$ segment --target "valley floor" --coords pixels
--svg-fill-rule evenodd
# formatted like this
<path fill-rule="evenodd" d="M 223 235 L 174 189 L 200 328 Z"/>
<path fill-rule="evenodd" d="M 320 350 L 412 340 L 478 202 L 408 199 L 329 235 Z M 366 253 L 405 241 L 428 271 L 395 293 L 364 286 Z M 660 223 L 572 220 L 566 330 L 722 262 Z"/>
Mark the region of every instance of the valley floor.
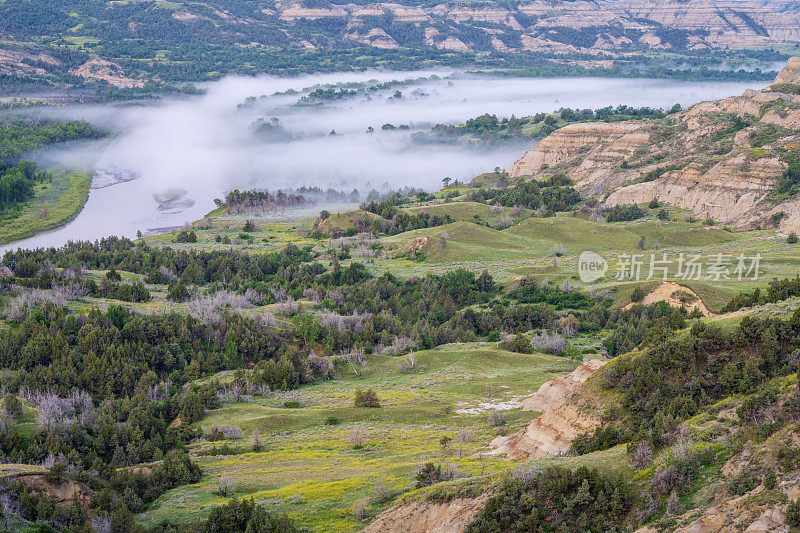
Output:
<path fill-rule="evenodd" d="M 4 213 L 0 213 L 0 244 L 5 244 L 34 236 L 39 233 L 55 229 L 65 225 L 74 219 L 80 212 L 88 200 L 91 178 L 90 174 L 60 171 L 54 175 L 52 182 L 36 184 L 34 198 L 21 204 L 17 209 L 9 209 Z"/>
<path fill-rule="evenodd" d="M 398 369 L 407 358 L 372 355 L 357 374 L 347 368 L 340 379 L 304 387 L 295 392 L 271 394 L 239 402 L 229 402 L 209 413 L 199 424 L 206 432 L 214 425 L 235 425 L 247 438 L 226 443 L 233 453 L 220 449 L 223 443 L 206 442 L 189 448 L 206 474 L 200 484 L 184 486 L 165 494 L 150 511 L 138 517 L 144 525 L 153 526 L 166 519 L 190 522 L 205 517 L 212 507 L 228 500 L 218 495 L 219 478 L 230 475 L 235 485 L 233 496 L 252 497 L 273 509 L 288 513 L 311 531 L 357 531 L 396 496 L 414 489 L 413 475 L 426 461 L 443 462 L 463 476 L 484 485 L 515 462 L 499 457 L 484 456 L 480 453 L 500 428 L 512 430 L 525 424 L 536 414 L 507 408 L 532 393 L 546 380 L 570 371 L 569 363 L 562 358 L 546 355 L 525 355 L 508 352 L 488 343 L 450 345 L 413 354 L 415 367 L 406 371 Z M 381 408 L 353 408 L 353 396 L 356 389 L 373 387 L 381 402 Z M 491 425 L 488 418 L 499 408 L 503 425 Z M 258 435 L 263 451 L 251 452 L 254 435 Z M 453 440 L 444 449 L 439 441 L 446 435 Z M 302 407 L 286 407 L 290 402 L 298 402 Z M 232 375 L 218 376 L 224 384 Z"/>

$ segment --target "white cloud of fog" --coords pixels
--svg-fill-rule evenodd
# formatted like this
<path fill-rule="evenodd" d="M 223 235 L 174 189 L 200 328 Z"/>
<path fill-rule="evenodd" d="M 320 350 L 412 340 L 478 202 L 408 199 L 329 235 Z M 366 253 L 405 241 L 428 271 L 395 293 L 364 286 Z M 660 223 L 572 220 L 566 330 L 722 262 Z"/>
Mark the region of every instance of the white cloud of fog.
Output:
<path fill-rule="evenodd" d="M 135 235 L 136 231 L 176 225 L 199 218 L 213 207 L 212 200 L 233 187 L 274 189 L 307 185 L 331 186 L 344 190 L 412 186 L 436 190 L 445 176 L 464 180 L 499 166 L 507 166 L 523 153 L 524 147 L 489 150 L 454 146 L 418 146 L 409 139 L 414 126 L 424 131 L 436 123 L 458 123 L 483 113 L 523 116 L 564 107 L 591 108 L 623 104 L 635 106 L 669 107 L 678 102 L 685 106 L 698 101 L 738 94 L 752 84 L 730 83 L 694 83 L 658 80 L 594 79 L 480 79 L 465 77 L 423 82 L 333 102 L 324 107 L 291 107 L 299 96 L 270 96 L 277 91 L 298 90 L 315 84 L 395 80 L 428 76 L 434 72 L 400 73 L 335 74 L 286 79 L 270 77 L 248 78 L 230 77 L 209 85 L 204 96 L 164 101 L 151 106 L 141 104 L 68 108 L 44 113 L 85 119 L 120 132 L 115 140 L 86 144 L 75 144 L 40 155 L 43 162 L 75 167 L 130 169 L 140 176 L 138 180 L 93 190 L 85 210 L 67 228 L 24 242 L 26 246 L 62 244 L 69 239 L 92 239 L 111 234 Z M 290 142 L 270 143 L 255 138 L 250 125 L 259 118 L 278 117 L 283 127 L 298 138 Z M 160 212 L 152 194 L 171 189 L 185 189 L 195 205 L 180 211 Z M 380 131 L 383 123 L 412 124 L 412 131 Z M 247 97 L 263 95 L 254 106 L 237 108 Z M 397 88 L 403 92 L 403 99 L 389 98 Z M 368 125 L 377 130 L 372 136 L 364 133 Z M 333 129 L 340 135 L 327 135 Z"/>

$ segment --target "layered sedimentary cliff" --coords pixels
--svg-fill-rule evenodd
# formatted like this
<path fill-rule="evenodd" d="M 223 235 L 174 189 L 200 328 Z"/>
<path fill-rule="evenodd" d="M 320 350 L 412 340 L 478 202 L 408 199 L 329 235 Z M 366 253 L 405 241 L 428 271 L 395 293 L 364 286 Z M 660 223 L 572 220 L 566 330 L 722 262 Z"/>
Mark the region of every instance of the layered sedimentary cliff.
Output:
<path fill-rule="evenodd" d="M 300 1 L 278 4 L 274 13 L 279 19 L 286 21 L 334 19 L 347 23 L 344 37 L 375 46 L 385 46 L 385 39 L 366 40 L 362 38 L 376 28 L 376 18 L 390 16 L 395 22 L 412 23 L 426 35 L 425 45 L 454 49 L 483 49 L 487 46 L 499 51 L 526 50 L 530 51 L 593 52 L 640 47 L 653 48 L 705 48 L 755 46 L 770 43 L 800 40 L 800 18 L 793 4 L 729 0 L 725 1 L 693 0 L 686 2 L 666 2 L 622 0 L 610 1 L 536 1 L 520 3 L 516 6 L 482 4 L 473 6 L 445 3 L 421 6 L 409 6 L 393 3 L 376 3 L 365 6 L 341 3 L 321 7 Z M 481 36 L 462 29 L 461 24 L 477 25 L 485 35 Z M 564 29 L 581 30 L 579 38 Z M 435 37 L 429 34 L 431 29 L 436 31 Z"/>
<path fill-rule="evenodd" d="M 272 48 L 338 49 L 363 45 L 384 49 L 435 49 L 467 52 L 512 54 L 525 51 L 552 54 L 583 54 L 582 58 L 549 58 L 557 62 L 591 68 L 608 68 L 615 59 L 624 68 L 633 56 L 649 49 L 674 51 L 746 48 L 800 42 L 800 4 L 790 0 L 694 0 L 665 2 L 624 0 L 535 0 L 509 4 L 432 2 L 416 5 L 389 2 L 369 4 L 288 0 L 261 6 L 245 2 L 229 9 L 201 1 L 187 3 L 153 2 L 154 13 L 136 22 L 128 22 L 118 28 L 119 39 L 148 39 L 165 34 L 170 42 L 186 34 L 208 34 L 210 42 L 224 42 L 245 48 Z M 103 19 L 108 12 L 100 4 L 96 9 L 54 12 L 66 20 L 50 25 L 39 35 L 16 31 L 26 25 L 11 19 L 0 52 L 0 73 L 16 75 L 63 75 L 62 57 L 33 42 L 51 42 L 50 28 L 64 27 L 64 36 L 81 39 L 90 57 L 108 62 L 100 65 L 91 59 L 81 67 L 70 65 L 70 75 L 107 81 L 119 87 L 138 87 L 141 81 L 130 78 L 139 68 L 110 50 L 92 44 L 97 37 L 84 26 L 91 24 L 117 24 Z M 663 65 L 677 67 L 681 60 L 674 58 Z"/>
<path fill-rule="evenodd" d="M 201 9 L 186 3 L 171 14 L 175 20 L 189 25 L 206 22 L 221 22 L 228 25 L 280 27 L 295 44 L 324 47 L 341 38 L 381 48 L 426 46 L 457 50 L 540 51 L 597 53 L 616 50 L 667 49 L 696 49 L 753 46 L 794 41 L 800 41 L 800 10 L 794 2 L 753 0 L 699 0 L 660 2 L 654 0 L 636 1 L 632 0 L 568 1 L 535 0 L 516 4 L 478 3 L 432 3 L 417 5 L 383 2 L 364 5 L 344 2 L 322 3 L 305 0 L 288 0 L 260 10 L 257 17 L 248 17 L 217 9 Z M 319 30 L 308 34 L 308 21 L 321 21 L 313 26 Z M 387 34 L 376 35 L 376 30 Z"/>
<path fill-rule="evenodd" d="M 458 498 L 446 503 L 436 503 L 427 501 L 423 499 L 395 506 L 382 513 L 364 529 L 362 533 L 454 533 L 464 531 L 478 512 L 482 509 L 489 497 L 487 493 L 475 498 Z"/>
<path fill-rule="evenodd" d="M 534 176 L 539 177 L 563 170 L 584 193 L 597 195 L 608 206 L 648 202 L 654 198 L 691 210 L 699 217 L 708 217 L 738 226 L 765 225 L 775 213 L 784 213 L 779 226 L 786 231 L 800 231 L 800 204 L 795 198 L 773 201 L 770 197 L 778 179 L 787 168 L 787 155 L 800 146 L 800 58 L 793 58 L 781 72 L 773 85 L 759 92 L 747 90 L 743 95 L 712 102 L 704 102 L 661 120 L 573 124 L 558 130 L 543 140 L 507 170 L 512 177 Z"/>
<path fill-rule="evenodd" d="M 788 60 L 787 66 L 776 76 L 775 84 L 786 83 L 800 83 L 800 57 L 793 57 Z"/>
<path fill-rule="evenodd" d="M 541 415 L 524 428 L 511 435 L 497 437 L 491 442 L 492 453 L 505 454 L 512 458 L 533 459 L 563 455 L 568 451 L 573 441 L 581 434 L 592 430 L 599 425 L 600 421 L 581 407 L 580 403 L 573 397 L 581 385 L 603 365 L 604 361 L 598 360 L 590 360 L 582 364 L 569 375 L 551 380 L 542 385 L 536 394 L 520 403 L 524 411 L 541 411 Z"/>

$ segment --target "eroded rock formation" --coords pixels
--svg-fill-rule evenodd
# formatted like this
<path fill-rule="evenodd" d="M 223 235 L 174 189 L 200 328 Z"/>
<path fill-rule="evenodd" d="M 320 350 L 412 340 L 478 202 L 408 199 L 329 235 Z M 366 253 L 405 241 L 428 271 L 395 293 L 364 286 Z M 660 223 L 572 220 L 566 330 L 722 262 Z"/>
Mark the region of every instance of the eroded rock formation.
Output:
<path fill-rule="evenodd" d="M 364 529 L 362 533 L 455 533 L 464 531 L 489 498 L 489 493 L 473 498 L 458 498 L 446 503 L 435 503 L 423 499 L 395 506 L 382 513 Z"/>
<path fill-rule="evenodd" d="M 598 418 L 582 409 L 573 396 L 583 383 L 605 363 L 601 360 L 590 360 L 583 363 L 574 371 L 568 375 L 551 380 L 542 385 L 534 395 L 520 403 L 524 411 L 542 411 L 541 415 L 524 428 L 511 435 L 496 437 L 491 443 L 492 453 L 505 454 L 512 458 L 531 459 L 559 456 L 567 452 L 573 442 L 580 434 L 593 430 L 600 422 Z"/>
<path fill-rule="evenodd" d="M 535 1 L 521 3 L 515 7 L 486 4 L 472 6 L 442 3 L 423 6 L 408 6 L 392 3 L 375 3 L 364 6 L 342 3 L 321 7 L 301 2 L 291 2 L 277 5 L 275 16 L 284 21 L 338 19 L 347 22 L 347 38 L 375 46 L 385 46 L 385 40 L 364 41 L 360 36 L 369 34 L 375 27 L 374 18 L 388 14 L 397 22 L 414 24 L 426 34 L 425 44 L 439 48 L 477 50 L 489 43 L 497 51 L 527 50 L 536 51 L 599 53 L 603 51 L 622 50 L 636 45 L 659 49 L 686 47 L 693 49 L 751 46 L 800 40 L 800 18 L 794 4 L 751 1 L 722 1 L 698 0 L 665 2 L 624 0 L 608 1 Z M 489 35 L 489 39 L 466 38 L 457 25 L 465 23 L 490 23 L 482 31 Z M 583 30 L 580 39 L 565 39 L 562 28 Z M 432 38 L 429 34 L 434 29 L 440 37 Z M 501 37 L 514 35 L 513 39 Z"/>
<path fill-rule="evenodd" d="M 606 206 L 648 202 L 654 198 L 691 210 L 699 217 L 707 217 L 741 227 L 770 224 L 775 213 L 784 213 L 779 226 L 784 231 L 800 231 L 800 203 L 796 200 L 770 198 L 777 181 L 787 167 L 784 154 L 800 145 L 800 96 L 796 94 L 800 77 L 800 58 L 793 58 L 778 76 L 774 85 L 760 92 L 746 91 L 743 95 L 698 104 L 660 120 L 573 124 L 560 129 L 544 139 L 507 170 L 512 177 L 541 177 L 560 171 L 566 173 L 584 193 L 599 196 Z"/>

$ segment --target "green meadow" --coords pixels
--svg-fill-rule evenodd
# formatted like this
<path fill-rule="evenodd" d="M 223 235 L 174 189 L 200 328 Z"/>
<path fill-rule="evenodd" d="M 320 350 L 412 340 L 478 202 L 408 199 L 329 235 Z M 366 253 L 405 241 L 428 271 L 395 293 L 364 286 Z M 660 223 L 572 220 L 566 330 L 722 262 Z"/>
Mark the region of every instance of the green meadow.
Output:
<path fill-rule="evenodd" d="M 169 491 L 136 519 L 149 528 L 167 520 L 186 524 L 207 516 L 211 509 L 234 496 L 252 498 L 273 510 L 287 513 L 309 531 L 359 531 L 372 517 L 401 499 L 425 497 L 425 489 L 415 490 L 414 472 L 427 461 L 445 465 L 459 473 L 459 479 L 442 484 L 455 492 L 476 484 L 485 489 L 500 479 L 502 472 L 520 465 L 519 461 L 483 453 L 495 435 L 516 431 L 538 415 L 516 408 L 518 401 L 534 393 L 543 382 L 571 371 L 568 359 L 542 354 L 525 355 L 504 351 L 495 343 L 451 344 L 415 353 L 413 369 L 402 369 L 408 359 L 368 354 L 363 369 L 339 364 L 335 380 L 307 385 L 294 392 L 257 395 L 240 402 L 226 402 L 195 424 L 206 433 L 215 426 L 236 426 L 244 437 L 238 440 L 194 443 L 189 452 L 204 470 L 202 481 Z M 629 304 L 635 288 L 653 290 L 663 276 L 647 277 L 650 254 L 673 258 L 665 277 L 693 289 L 712 311 L 718 311 L 735 294 L 763 285 L 773 277 L 794 276 L 800 266 L 800 249 L 772 230 L 740 231 L 692 221 L 659 221 L 651 212 L 645 219 L 620 223 L 594 222 L 582 214 L 542 217 L 529 211 L 519 214 L 506 229 L 493 228 L 496 217 L 511 214 L 480 203 L 455 201 L 407 206 L 410 213 L 450 214 L 454 222 L 441 226 L 414 230 L 390 236 L 331 238 L 314 234 L 315 216 L 285 220 L 273 213 L 265 216 L 230 215 L 218 210 L 193 226 L 197 243 L 176 242 L 178 232 L 146 238 L 149 243 L 186 249 L 233 249 L 256 253 L 282 249 L 285 245 L 310 246 L 321 254 L 340 253 L 342 266 L 358 260 L 375 276 L 387 271 L 398 277 L 422 276 L 461 267 L 477 272 L 488 270 L 497 282 L 512 283 L 523 276 L 610 292 L 614 308 Z M 730 258 L 732 270 L 740 253 L 749 258 L 760 252 L 759 278 L 682 279 L 674 261 L 679 256 L 700 255 L 705 262 L 720 254 Z M 598 453 L 533 461 L 538 465 L 589 466 L 633 477 L 623 445 Z M 588 249 L 608 259 L 611 270 L 591 287 L 579 280 L 577 256 Z M 124 305 L 146 312 L 184 309 L 186 304 L 169 303 L 163 286 L 153 285 L 151 302 Z M 346 231 L 357 218 L 376 216 L 355 210 L 331 213 L 324 225 Z M 616 268 L 634 253 L 642 257 L 641 279 L 616 279 Z M 352 400 L 357 389 L 374 388 L 381 403 L 381 408 L 355 408 Z M 601 351 L 602 334 L 573 336 L 569 341 L 585 354 Z M 754 312 L 767 316 L 786 316 L 800 304 L 790 300 L 762 306 Z M 738 323 L 737 313 L 707 319 L 729 328 Z M 91 299 L 78 305 L 106 307 L 114 301 Z M 504 425 L 492 425 L 489 415 L 498 408 Z M 223 497 L 218 489 L 223 479 L 232 484 L 232 491 Z M 413 261 L 407 252 L 417 246 L 426 253 Z M 215 376 L 222 384 L 234 379 L 230 371 Z M 259 314 L 271 306 L 241 310 L 246 314 Z M 245 221 L 254 220 L 257 229 L 245 232 Z M 131 273 L 121 273 L 127 282 L 137 278 Z M 303 301 L 304 309 L 314 309 L 315 303 Z M 440 444 L 443 436 L 451 439 L 447 446 Z M 459 443 L 458 434 L 470 436 Z M 361 255 L 365 246 L 374 252 Z M 104 272 L 90 272 L 99 279 Z"/>
<path fill-rule="evenodd" d="M 59 227 L 74 219 L 80 212 L 88 199 L 91 177 L 84 173 L 75 173 L 57 172 L 51 182 L 40 183 L 35 186 L 35 194 L 33 198 L 25 202 L 15 209 L 8 209 L 0 215 L 0 244 L 30 237 L 38 233 Z"/>
<path fill-rule="evenodd" d="M 369 240 L 367 244 L 378 249 L 377 253 L 362 257 L 358 253 L 359 236 L 335 240 L 313 234 L 314 217 L 288 219 L 277 214 L 243 216 L 216 212 L 194 226 L 197 243 L 174 242 L 178 232 L 148 237 L 148 242 L 186 249 L 232 249 L 253 252 L 278 250 L 289 244 L 312 247 L 323 253 L 346 244 L 351 247 L 350 259 L 341 259 L 342 265 L 354 260 L 363 263 L 375 274 L 387 272 L 403 277 L 445 272 L 452 268 L 463 267 L 478 273 L 487 269 L 496 280 L 504 283 L 526 276 L 561 283 L 568 279 L 573 285 L 582 286 L 577 270 L 577 256 L 586 249 L 600 254 L 609 261 L 609 272 L 594 284 L 594 288 L 611 290 L 618 305 L 627 304 L 630 293 L 638 285 L 652 287 L 652 281 L 663 279 L 663 273 L 658 270 L 649 279 L 649 265 L 651 254 L 657 261 L 666 253 L 671 262 L 665 279 L 684 284 L 696 292 L 711 310 L 719 310 L 734 294 L 761 286 L 772 278 L 794 276 L 800 268 L 800 246 L 791 244 L 773 230 L 736 230 L 694 221 L 660 221 L 652 214 L 641 220 L 620 223 L 594 222 L 579 213 L 545 217 L 535 216 L 528 210 L 513 218 L 513 225 L 505 229 L 493 228 L 493 220 L 510 209 L 493 213 L 489 205 L 468 201 L 414 204 L 404 209 L 411 213 L 449 214 L 455 222 L 436 227 L 413 230 Z M 699 279 L 687 278 L 678 272 L 678 258 L 681 253 L 687 259 L 692 255 L 700 255 L 707 264 L 720 254 L 731 262 L 729 279 L 716 279 L 704 269 Z M 323 227 L 335 227 L 344 231 L 359 217 L 374 219 L 376 215 L 357 209 L 332 213 Z M 639 254 L 641 275 L 638 281 L 617 279 L 622 262 L 634 254 Z M 739 279 L 734 270 L 740 253 L 744 255 L 748 266 L 756 254 L 761 254 L 757 280 L 751 273 Z M 425 250 L 423 259 L 411 260 L 407 252 L 416 247 Z M 251 219 L 255 221 L 257 230 L 243 232 L 244 222 Z"/>
<path fill-rule="evenodd" d="M 343 367 L 339 379 L 303 387 L 296 393 L 261 396 L 245 403 L 227 403 L 209 413 L 197 424 L 206 431 L 214 425 L 235 425 L 248 437 L 239 441 L 205 442 L 191 446 L 190 452 L 204 469 L 204 478 L 200 483 L 171 490 L 138 520 L 151 527 L 167 517 L 186 523 L 207 515 L 212 507 L 228 500 L 218 494 L 218 482 L 225 475 L 234 480 L 236 497 L 251 497 L 272 509 L 286 512 L 311 531 L 358 531 L 366 522 L 353 513 L 354 502 L 363 502 L 370 517 L 386 507 L 389 497 L 414 489 L 414 470 L 427 461 L 447 463 L 464 477 L 458 483 L 497 474 L 515 463 L 504 457 L 479 455 L 499 429 L 489 424 L 488 417 L 495 407 L 502 408 L 505 432 L 518 429 L 537 414 L 507 408 L 506 404 L 533 394 L 543 382 L 570 371 L 566 359 L 542 354 L 525 355 L 505 351 L 490 343 L 447 345 L 438 349 L 414 353 L 415 368 L 405 372 L 398 368 L 405 358 L 372 355 L 359 373 Z M 380 400 L 381 408 L 353 408 L 354 390 L 373 387 Z M 241 449 L 241 453 L 216 455 L 224 444 Z M 254 434 L 261 440 L 262 451 L 251 451 Z M 302 407 L 284 407 L 287 397 L 300 401 Z M 439 441 L 446 435 L 453 441 L 444 449 Z M 459 444 L 459 432 L 469 433 L 469 439 Z M 230 378 L 230 372 L 216 377 L 223 382 Z"/>

